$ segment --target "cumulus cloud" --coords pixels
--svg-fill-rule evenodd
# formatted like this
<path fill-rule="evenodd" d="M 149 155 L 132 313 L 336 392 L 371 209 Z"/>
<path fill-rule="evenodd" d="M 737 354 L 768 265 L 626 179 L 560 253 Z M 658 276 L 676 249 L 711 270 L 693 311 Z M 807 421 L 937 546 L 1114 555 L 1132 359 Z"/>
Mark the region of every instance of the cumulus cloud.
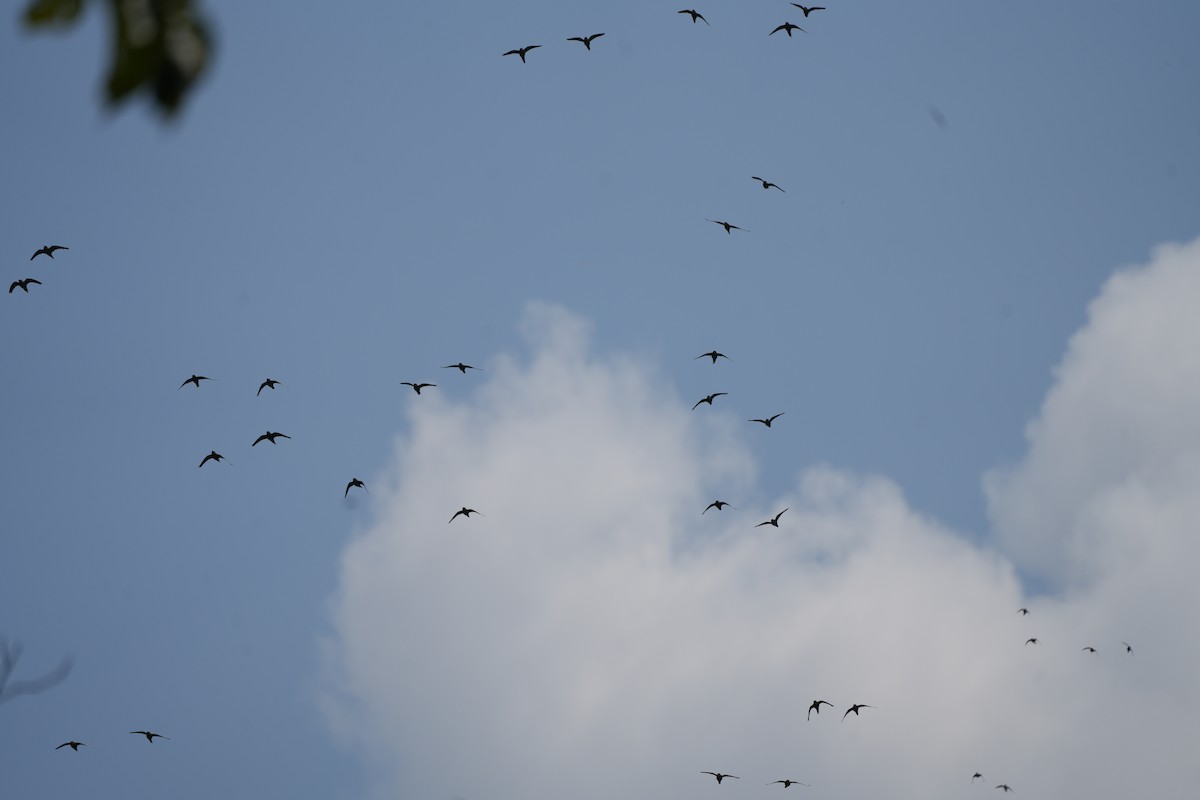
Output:
<path fill-rule="evenodd" d="M 587 324 L 561 308 L 533 304 L 522 322 L 529 353 L 497 358 L 464 402 L 433 395 L 414 405 L 390 478 L 371 481 L 376 518 L 347 548 L 332 613 L 330 717 L 365 755 L 379 796 L 504 798 L 649 796 L 688 798 L 799 792 L 816 797 L 951 798 L 1009 783 L 1024 797 L 1179 797 L 1197 779 L 1192 722 L 1200 708 L 1193 677 L 1200 660 L 1193 628 L 1180 639 L 1156 616 L 1165 603 L 1143 598 L 1160 592 L 1180 606 L 1167 619 L 1185 619 L 1200 599 L 1172 555 L 1192 552 L 1188 511 L 1198 493 L 1198 442 L 1150 436 L 1177 414 L 1178 429 L 1188 427 L 1190 409 L 1156 395 L 1196 386 L 1186 371 L 1138 364 L 1160 359 L 1163 333 L 1124 338 L 1110 326 L 1186 328 L 1165 322 L 1200 265 L 1198 245 L 1159 251 L 1153 264 L 1110 281 L 1072 345 L 1031 437 L 1028 460 L 988 480 L 998 538 L 983 548 L 910 508 L 893 481 L 826 468 L 804 471 L 786 495 L 757 502 L 755 462 L 739 434 L 745 421 L 719 409 L 693 414 L 651 363 L 593 352 Z M 1090 578 L 1054 594 L 1026 598 L 1017 573 L 1033 562 Z M 1105 553 L 1091 559 L 1085 542 L 1043 541 L 1052 516 L 1104 520 L 1089 536 Z M 1126 361 L 1161 381 L 1145 392 L 1107 393 L 1095 411 L 1092 392 L 1123 381 Z M 1121 453 L 1127 437 L 1137 438 L 1123 464 L 1147 467 L 1137 480 L 1094 462 L 1097 453 Z M 1113 406 L 1147 427 L 1105 428 Z M 738 510 L 699 512 L 715 497 L 733 501 Z M 813 784 L 811 790 L 764 785 L 782 777 Z M 808 721 L 805 710 L 814 698 L 835 703 Z M 701 769 L 742 776 L 718 787 Z M 465 503 L 484 515 L 446 522 Z M 857 718 L 840 719 L 852 702 L 872 704 Z M 779 527 L 753 527 L 788 506 Z M 1120 651 L 1121 638 L 1136 646 L 1133 656 Z M 988 783 L 968 783 L 978 769 Z"/>

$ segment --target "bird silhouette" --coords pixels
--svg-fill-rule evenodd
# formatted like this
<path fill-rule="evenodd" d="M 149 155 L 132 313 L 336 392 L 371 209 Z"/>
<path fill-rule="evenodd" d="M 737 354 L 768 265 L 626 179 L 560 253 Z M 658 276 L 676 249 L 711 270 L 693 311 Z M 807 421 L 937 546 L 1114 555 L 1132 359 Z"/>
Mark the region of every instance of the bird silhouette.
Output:
<path fill-rule="evenodd" d="M 696 23 L 697 19 L 705 21 L 707 26 L 709 25 L 708 21 L 704 17 L 704 16 L 694 9 L 687 9 L 676 12 L 679 14 L 689 14 L 691 17 L 694 24 Z"/>
<path fill-rule="evenodd" d="M 723 226 L 727 234 L 730 234 L 732 229 L 748 232 L 748 230 L 732 224 L 726 221 L 722 221 L 709 219 L 706 218 L 707 221 Z"/>
<path fill-rule="evenodd" d="M 218 463 L 226 458 L 214 450 L 207 454 L 203 459 L 198 466 L 203 467 L 208 461 L 213 460 L 218 462 Z"/>
<path fill-rule="evenodd" d="M 131 734 L 144 735 L 151 744 L 155 738 L 161 738 L 169 740 L 169 738 L 153 732 L 145 731 L 132 731 Z"/>
<path fill-rule="evenodd" d="M 717 772 L 705 771 L 701 771 L 702 774 L 707 774 L 711 775 L 715 777 L 718 784 L 720 784 L 724 778 L 728 778 L 741 779 L 737 776 Z"/>
<path fill-rule="evenodd" d="M 1097 649 L 1091 646 L 1087 646 L 1082 648 L 1082 651 L 1085 651 L 1093 654 L 1097 653 Z"/>
<path fill-rule="evenodd" d="M 423 388 L 436 387 L 436 385 L 429 383 L 415 383 L 405 381 L 407 382 L 401 382 L 401 385 L 407 385 L 413 388 L 414 390 L 419 396 Z"/>
<path fill-rule="evenodd" d="M 58 250 L 65 250 L 69 249 L 68 247 L 56 245 L 47 245 L 37 250 L 31 257 L 30 260 L 34 260 L 39 255 L 45 254 L 53 259 L 54 258 L 53 253 Z"/>
<path fill-rule="evenodd" d="M 350 489 L 356 487 L 362 488 L 369 493 L 364 484 L 360 479 L 353 477 L 346 486 L 344 497 L 347 497 Z"/>
<path fill-rule="evenodd" d="M 772 518 L 756 525 L 755 527 L 760 527 L 766 525 L 771 525 L 775 527 L 779 527 L 778 523 L 780 516 L 790 509 L 786 508 L 779 512 Z"/>
<path fill-rule="evenodd" d="M 1025 645 L 1033 644 L 1036 645 L 1038 644 L 1038 638 L 1030 638 L 1026 640 Z"/>
<path fill-rule="evenodd" d="M 827 701 L 819 700 L 814 700 L 810 705 L 808 709 L 808 719 L 811 720 L 811 715 L 814 710 L 819 714 L 821 705 L 828 705 L 832 708 L 833 704 Z"/>
<path fill-rule="evenodd" d="M 972 783 L 976 781 L 978 779 L 982 779 L 983 777 L 981 773 L 979 772 L 975 772 L 972 777 L 971 780 Z"/>
<path fill-rule="evenodd" d="M 702 515 L 706 513 L 709 509 L 716 508 L 719 512 L 726 506 L 733 508 L 730 504 L 725 501 L 720 500 L 716 500 L 711 503 L 702 511 Z"/>
<path fill-rule="evenodd" d="M 604 33 L 597 33 L 584 37 L 569 37 L 566 41 L 577 41 L 583 43 L 586 49 L 590 51 L 591 42 L 600 37 L 604 36 Z"/>
<path fill-rule="evenodd" d="M 517 54 L 520 58 L 522 63 L 526 63 L 526 54 L 531 50 L 541 47 L 541 45 L 531 45 L 508 51 L 501 55 L 505 56 Z"/>
<path fill-rule="evenodd" d="M 190 378 L 186 379 L 178 388 L 181 389 L 189 383 L 193 383 L 198 388 L 199 388 L 201 380 L 211 380 L 206 376 L 202 376 L 194 374 Z"/>
<path fill-rule="evenodd" d="M 787 412 L 780 412 L 768 418 L 764 419 L 751 419 L 747 421 L 762 423 L 769 428 L 770 428 L 774 420 L 781 416 Z"/>
<path fill-rule="evenodd" d="M 458 369 L 461 373 L 465 374 L 467 370 L 478 370 L 479 368 L 459 362 L 459 363 L 449 365 L 445 365 L 441 368 L 453 368 Z"/>
<path fill-rule="evenodd" d="M 454 513 L 448 522 L 453 522 L 454 519 L 461 515 L 469 519 L 471 514 L 477 514 L 482 515 L 481 513 L 473 509 L 468 508 L 464 506 L 464 507 Z"/>
<path fill-rule="evenodd" d="M 1029 608 L 1022 608 L 1018 609 L 1018 611 L 1021 615 L 1026 616 L 1030 613 L 1028 609 Z"/>
<path fill-rule="evenodd" d="M 808 17 L 811 12 L 821 10 L 826 10 L 826 7 L 807 7 L 794 3 L 790 4 L 801 10 L 806 18 Z"/>
<path fill-rule="evenodd" d="M 42 285 L 42 282 L 34 278 L 26 278 L 20 280 L 14 281 L 10 286 L 8 290 L 10 294 L 18 287 L 27 293 L 29 292 L 28 286 L 31 284 Z"/>
<path fill-rule="evenodd" d="M 706 357 L 710 357 L 712 359 L 712 363 L 715 364 L 718 358 L 725 358 L 731 360 L 724 354 L 714 350 L 697 356 L 694 360 Z"/>
<path fill-rule="evenodd" d="M 261 391 L 265 388 L 275 389 L 276 385 L 278 385 L 282 382 L 268 378 L 260 384 L 256 396 L 261 395 Z"/>
<path fill-rule="evenodd" d="M 854 704 L 843 714 L 843 721 L 852 711 L 856 716 L 860 716 L 859 710 L 864 707 L 871 708 L 875 707 L 870 705 L 864 704 Z"/>
<path fill-rule="evenodd" d="M 692 410 L 695 410 L 700 404 L 705 403 L 712 405 L 713 401 L 716 397 L 727 395 L 727 392 L 719 392 L 708 395 L 700 400 L 694 405 Z"/>
<path fill-rule="evenodd" d="M 1006 793 L 1013 791 L 1009 785 L 1005 784 L 1001 784 L 994 787 L 998 789 L 1002 789 Z"/>
<path fill-rule="evenodd" d="M 1127 643 L 1125 642 L 1120 643 L 1126 648 L 1126 652 L 1129 654 L 1133 654 L 1133 650 L 1131 646 Z"/>
<path fill-rule="evenodd" d="M 85 743 L 74 741 L 70 741 L 59 745 L 54 749 L 61 749 L 64 747 L 71 747 L 72 750 L 77 752 L 80 746 L 86 746 Z"/>
<path fill-rule="evenodd" d="M 790 39 L 791 38 L 793 30 L 799 30 L 803 32 L 807 32 L 802 28 L 789 22 L 786 22 L 780 25 L 768 34 L 771 35 L 783 29 L 787 34 Z"/>
<path fill-rule="evenodd" d="M 763 189 L 775 188 L 784 193 L 784 191 L 781 187 L 776 184 L 765 179 L 757 176 L 751 176 L 753 180 L 760 181 Z"/>
<path fill-rule="evenodd" d="M 277 432 L 273 432 L 269 431 L 259 436 L 252 444 L 252 447 L 265 440 L 269 441 L 273 444 L 277 444 L 276 438 L 280 437 L 289 439 L 293 437 Z"/>
<path fill-rule="evenodd" d="M 789 779 L 782 779 L 784 780 L 779 780 L 768 783 L 767 785 L 779 784 L 783 784 L 785 789 L 791 787 L 789 786 L 795 784 L 803 786 L 809 786 L 809 785 L 795 780 Z"/>

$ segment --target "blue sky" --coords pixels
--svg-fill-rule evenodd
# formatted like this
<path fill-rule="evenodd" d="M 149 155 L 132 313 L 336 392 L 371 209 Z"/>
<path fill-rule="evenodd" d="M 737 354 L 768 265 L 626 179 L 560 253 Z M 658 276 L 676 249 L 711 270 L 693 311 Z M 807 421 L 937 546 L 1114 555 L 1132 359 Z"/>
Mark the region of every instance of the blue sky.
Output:
<path fill-rule="evenodd" d="M 217 33 L 213 68 L 178 120 L 163 125 L 139 102 L 107 114 L 99 95 L 108 39 L 98 8 L 64 35 L 26 34 L 15 10 L 0 31 L 0 91 L 5 99 L 0 202 L 7 281 L 36 276 L 44 284 L 2 298 L 5 549 L 0 562 L 0 634 L 25 641 L 21 670 L 38 671 L 72 652 L 76 670 L 54 691 L 0 705 L 6 786 L 20 794 L 112 787 L 129 796 L 263 793 L 355 798 L 399 789 L 475 797 L 483 784 L 441 785 L 410 764 L 419 732 L 450 705 L 380 721 L 369 708 L 413 710 L 418 697 L 470 696 L 453 682 L 412 697 L 384 693 L 361 643 L 379 637 L 383 667 L 408 663 L 386 643 L 393 622 L 420 634 L 488 619 L 488 580 L 458 585 L 455 603 L 417 577 L 447 577 L 445 557 L 411 545 L 412 528 L 475 502 L 493 527 L 515 521 L 445 487 L 494 487 L 539 465 L 504 456 L 503 442 L 575 442 L 554 474 L 596 474 L 589 492 L 655 514 L 643 487 L 659 486 L 672 510 L 718 491 L 746 515 L 798 503 L 796 516 L 829 512 L 813 482 L 846 480 L 845 519 L 878 478 L 898 519 L 1001 564 L 995 592 L 1018 603 L 1068 601 L 1102 582 L 1071 547 L 1049 556 L 1020 533 L 1075 514 L 1028 498 L 1061 477 L 1065 496 L 1086 497 L 1089 429 L 1056 439 L 1068 419 L 1097 420 L 1115 474 L 1142 468 L 1122 455 L 1194 444 L 1186 404 L 1155 406 L 1153 397 L 1191 397 L 1186 348 L 1110 353 L 1125 329 L 1116 269 L 1143 264 L 1154 299 L 1182 291 L 1160 246 L 1200 236 L 1200 114 L 1196 102 L 1195 3 L 1058 3 L 1034 11 L 979 3 L 835 2 L 805 21 L 787 2 L 698 5 L 712 26 L 694 25 L 666 3 L 356 4 L 353 12 L 276 2 L 202 4 Z M 1140 439 L 1079 399 L 1071 352 L 1080 364 L 1146 364 L 1172 377 L 1129 399 L 1138 415 L 1179 425 Z M 450 668 L 428 637 L 412 673 L 476 686 L 490 662 Z M 359 562 L 376 546 L 375 568 L 411 577 L 427 594 L 394 594 Z M 712 536 L 670 511 L 657 521 L 673 544 Z M 780 563 L 839 563 L 837 553 L 781 552 L 755 538 Z M 468 774 L 438 743 L 455 738 L 431 734 L 424 762 Z M 1030 771 L 1023 797 L 1056 786 L 1014 752 L 1004 757 Z M 634 586 L 657 586 L 618 552 L 611 569 Z M 557 680 L 554 659 L 496 671 Z M 1144 319 L 1176 319 L 1158 300 L 1127 301 Z M 532 617 L 516 600 L 492 623 L 519 627 Z M 751 661 L 697 681 L 754 680 Z M 1085 612 L 1054 606 L 1055 624 L 1077 631 Z M 124 732 L 144 727 L 172 737 L 143 747 Z M 294 437 L 275 446 L 248 447 L 266 429 Z M 70 246 L 52 262 L 28 255 L 46 243 Z M 349 477 L 363 478 L 372 494 L 343 500 Z M 1018 473 L 988 498 L 983 476 Z M 715 347 L 733 358 L 714 366 L 692 357 Z M 597 552 L 584 534 L 563 564 Z M 50 749 L 72 737 L 90 744 L 79 755 Z M 744 420 L 787 411 L 770 432 Z M 564 39 L 604 31 L 590 52 Z M 439 367 L 461 360 L 485 369 L 465 376 Z M 687 409 L 712 391 L 728 391 L 713 408 Z M 526 64 L 499 54 L 535 42 Z M 712 584 L 738 586 L 747 575 L 732 568 Z M 198 390 L 178 384 L 194 372 L 214 378 Z M 611 608 L 579 613 L 603 630 Z M 705 219 L 728 220 L 749 230 L 728 235 Z M 418 399 L 401 380 L 439 384 Z M 809 32 L 767 36 L 784 19 Z M 195 467 L 215 447 L 228 463 Z M 787 193 L 762 190 L 751 174 L 777 182 Z M 633 469 L 658 463 L 678 481 Z M 698 590 L 685 588 L 676 602 L 694 609 Z M 395 601 L 395 619 L 365 612 Z M 682 771 L 740 768 L 705 761 Z M 1183 791 L 1168 773 L 1160 796 Z M 428 443 L 456 444 L 459 461 Z M 433 483 L 411 453 L 426 453 Z M 284 383 L 254 396 L 266 376 Z"/>

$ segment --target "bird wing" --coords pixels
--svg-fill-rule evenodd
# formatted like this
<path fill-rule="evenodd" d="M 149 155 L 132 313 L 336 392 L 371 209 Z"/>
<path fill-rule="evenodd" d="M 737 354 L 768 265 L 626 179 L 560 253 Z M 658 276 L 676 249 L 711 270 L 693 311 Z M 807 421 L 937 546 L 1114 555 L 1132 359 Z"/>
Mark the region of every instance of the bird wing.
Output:
<path fill-rule="evenodd" d="M 65 743 L 61 744 L 55 748 L 56 750 L 65 747 L 72 745 L 70 741 Z"/>
<path fill-rule="evenodd" d="M 786 25 L 780 25 L 772 31 L 769 35 L 772 35 L 777 32 L 781 30 L 785 30 L 786 29 Z"/>
<path fill-rule="evenodd" d="M 270 438 L 268 434 L 263 434 L 256 439 L 252 445 L 252 447 L 256 445 L 265 439 Z"/>
<path fill-rule="evenodd" d="M 214 458 L 211 454 L 205 456 L 198 466 L 201 467 L 210 460 Z M 131 732 L 134 733 L 139 733 L 137 732 Z"/>
<path fill-rule="evenodd" d="M 517 54 L 515 55 L 520 55 L 520 51 L 518 50 L 511 50 L 502 54 L 503 56 L 507 56 Z"/>
<path fill-rule="evenodd" d="M 770 520 L 759 523 L 754 527 L 757 527 L 772 524 Z"/>
<path fill-rule="evenodd" d="M 773 421 L 779 417 L 785 414 L 787 412 L 780 412 L 770 417 L 770 420 Z"/>
<path fill-rule="evenodd" d="M 36 279 L 32 278 L 25 279 L 27 284 L 32 284 L 43 285 L 41 284 L 43 283 Z"/>
<path fill-rule="evenodd" d="M 51 246 L 47 249 L 47 253 L 49 254 L 57 250 L 65 250 L 70 248 L 64 246 L 60 246 L 54 245 L 56 246 Z"/>
<path fill-rule="evenodd" d="M 605 35 L 606 34 L 602 32 L 600 33 L 593 34 L 588 37 L 586 37 L 590 40 L 594 40 L 601 37 Z"/>
<path fill-rule="evenodd" d="M 10 285 L 9 289 L 9 293 L 12 293 L 19 284 L 21 282 L 17 281 L 15 281 Z"/>

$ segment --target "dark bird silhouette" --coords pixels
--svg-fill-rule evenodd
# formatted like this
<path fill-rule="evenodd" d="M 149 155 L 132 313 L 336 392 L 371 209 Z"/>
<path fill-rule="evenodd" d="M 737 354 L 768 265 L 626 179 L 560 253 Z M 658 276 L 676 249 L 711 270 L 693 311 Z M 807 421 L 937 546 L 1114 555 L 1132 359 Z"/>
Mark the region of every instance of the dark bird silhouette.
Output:
<path fill-rule="evenodd" d="M 706 357 L 710 357 L 712 359 L 712 363 L 715 364 L 718 358 L 725 358 L 731 360 L 724 354 L 714 350 L 697 356 L 694 360 Z"/>
<path fill-rule="evenodd" d="M 51 246 L 47 245 L 37 250 L 31 257 L 30 260 L 34 260 L 39 255 L 45 254 L 53 259 L 54 258 L 53 253 L 58 250 L 65 250 L 69 249 L 68 247 L 56 245 Z"/>
<path fill-rule="evenodd" d="M 780 412 L 768 418 L 764 419 L 751 419 L 747 421 L 762 423 L 769 428 L 770 428 L 774 420 L 781 416 L 787 412 Z"/>
<path fill-rule="evenodd" d="M 481 513 L 473 509 L 468 508 L 464 506 L 464 507 L 454 513 L 448 522 L 453 522 L 454 519 L 461 515 L 467 518 L 472 514 L 477 514 L 482 515 Z"/>
<path fill-rule="evenodd" d="M 972 784 L 975 780 L 984 778 L 980 772 L 975 772 L 972 777 L 971 780 Z"/>
<path fill-rule="evenodd" d="M 252 447 L 264 440 L 268 440 L 273 444 L 277 444 L 276 438 L 279 437 L 290 439 L 291 437 L 285 434 L 278 432 L 271 432 L 269 431 L 259 436 L 252 444 Z"/>
<path fill-rule="evenodd" d="M 169 738 L 153 732 L 145 731 L 134 731 L 130 734 L 144 735 L 151 744 L 155 738 L 161 738 L 169 740 Z"/>
<path fill-rule="evenodd" d="M 413 388 L 416 393 L 420 395 L 422 388 L 436 387 L 436 384 L 425 383 L 401 382 L 401 385 L 407 385 Z"/>
<path fill-rule="evenodd" d="M 716 397 L 727 395 L 725 392 L 719 392 L 708 395 L 700 400 L 694 405 L 692 410 L 695 410 L 700 404 L 705 403 L 712 405 L 713 401 Z"/>
<path fill-rule="evenodd" d="M 261 391 L 265 388 L 275 389 L 276 385 L 278 385 L 282 382 L 268 378 L 261 383 L 255 396 L 261 395 Z"/>
<path fill-rule="evenodd" d="M 520 58 L 522 63 L 526 63 L 526 54 L 531 50 L 541 47 L 541 45 L 531 45 L 508 51 L 501 55 L 505 56 L 517 54 Z"/>
<path fill-rule="evenodd" d="M 711 503 L 702 511 L 702 515 L 706 513 L 708 509 L 716 508 L 719 512 L 726 506 L 733 508 L 730 504 L 724 501 L 720 500 L 716 500 Z"/>
<path fill-rule="evenodd" d="M 189 383 L 193 383 L 198 388 L 199 388 L 201 380 L 211 380 L 206 376 L 202 376 L 194 374 L 190 378 L 186 379 L 179 387 L 180 390 Z"/>
<path fill-rule="evenodd" d="M 779 527 L 778 523 L 780 516 L 790 509 L 786 508 L 781 511 L 772 518 L 766 521 L 759 523 L 754 527 L 760 527 L 766 525 L 771 525 L 775 527 Z"/>
<path fill-rule="evenodd" d="M 1133 650 L 1131 646 L 1127 643 L 1125 642 L 1120 643 L 1126 648 L 1126 652 L 1129 654 L 1133 654 Z"/>
<path fill-rule="evenodd" d="M 71 749 L 77 752 L 80 746 L 86 746 L 86 744 L 81 742 L 74 741 L 70 741 L 59 745 L 54 749 L 61 749 L 64 747 L 71 747 Z"/>
<path fill-rule="evenodd" d="M 730 234 L 732 229 L 748 232 L 748 230 L 732 224 L 726 221 L 722 221 L 709 219 L 706 218 L 707 221 L 723 226 L 727 234 Z"/>
<path fill-rule="evenodd" d="M 750 176 L 755 180 L 761 182 L 763 189 L 775 188 L 782 192 L 785 192 L 781 187 L 774 183 L 760 177 L 756 176 Z"/>
<path fill-rule="evenodd" d="M 26 278 L 20 280 L 14 281 L 10 286 L 8 290 L 10 294 L 18 287 L 27 293 L 29 292 L 28 286 L 31 284 L 42 285 L 42 282 L 34 278 Z"/>
<path fill-rule="evenodd" d="M 790 39 L 793 30 L 799 30 L 803 32 L 807 32 L 804 29 L 789 22 L 785 22 L 784 24 L 780 25 L 772 31 L 769 35 L 772 35 L 780 30 L 784 30 Z"/>
<path fill-rule="evenodd" d="M 1085 651 L 1093 654 L 1097 653 L 1097 652 L 1096 648 L 1089 646 L 1085 646 L 1087 647 L 1082 648 L 1082 651 Z"/>
<path fill-rule="evenodd" d="M 767 785 L 779 784 L 783 784 L 785 789 L 789 787 L 794 784 L 805 786 L 809 785 L 798 781 L 789 779 L 782 779 L 784 780 L 779 780 L 768 783 Z"/>
<path fill-rule="evenodd" d="M 218 463 L 226 458 L 214 450 L 207 454 L 203 459 L 198 466 L 203 467 L 208 461 L 213 460 L 218 462 Z"/>
<path fill-rule="evenodd" d="M 604 36 L 604 33 L 597 33 L 584 37 L 569 37 L 567 41 L 577 41 L 583 43 L 586 49 L 590 51 L 591 42 L 600 37 Z"/>
<path fill-rule="evenodd" d="M 1013 791 L 1009 785 L 1005 784 L 1001 784 L 994 787 L 998 789 L 1002 789 L 1005 793 Z"/>
<path fill-rule="evenodd" d="M 831 708 L 833 704 L 827 701 L 818 700 L 814 700 L 810 705 L 808 709 L 808 719 L 811 720 L 811 713 L 815 710 L 819 714 L 821 705 L 829 705 Z"/>
<path fill-rule="evenodd" d="M 821 10 L 826 10 L 826 7 L 806 7 L 795 3 L 791 3 L 792 5 L 801 10 L 806 18 L 808 17 L 811 12 Z"/>
<path fill-rule="evenodd" d="M 360 479 L 354 477 L 346 486 L 344 497 L 347 497 L 350 489 L 354 487 L 362 488 L 369 493 L 364 484 Z"/>
<path fill-rule="evenodd" d="M 1025 645 L 1033 644 L 1036 645 L 1038 644 L 1038 638 L 1030 638 L 1026 640 Z"/>
<path fill-rule="evenodd" d="M 1019 610 L 1018 608 L 1018 613 L 1023 614 L 1021 615 L 1026 616 L 1030 613 L 1028 609 L 1029 608 L 1020 608 Z"/>
<path fill-rule="evenodd" d="M 479 368 L 459 362 L 459 363 L 448 365 L 443 366 L 442 368 L 454 368 L 460 370 L 461 373 L 465 374 L 467 370 L 477 370 L 481 368 Z"/>
<path fill-rule="evenodd" d="M 705 771 L 700 771 L 704 774 L 708 774 L 715 777 L 719 785 L 724 778 L 728 778 L 741 779 L 737 776 L 717 772 Z"/>
<path fill-rule="evenodd" d="M 845 713 L 843 716 L 843 721 L 849 713 L 853 712 L 856 716 L 860 716 L 859 711 L 862 707 L 873 708 L 875 707 L 870 705 L 864 704 L 853 704 Z"/>
<path fill-rule="evenodd" d="M 693 9 L 687 9 L 676 12 L 679 14 L 689 14 L 694 24 L 696 23 L 697 19 L 705 21 L 707 26 L 709 24 L 705 17 L 697 11 Z"/>

